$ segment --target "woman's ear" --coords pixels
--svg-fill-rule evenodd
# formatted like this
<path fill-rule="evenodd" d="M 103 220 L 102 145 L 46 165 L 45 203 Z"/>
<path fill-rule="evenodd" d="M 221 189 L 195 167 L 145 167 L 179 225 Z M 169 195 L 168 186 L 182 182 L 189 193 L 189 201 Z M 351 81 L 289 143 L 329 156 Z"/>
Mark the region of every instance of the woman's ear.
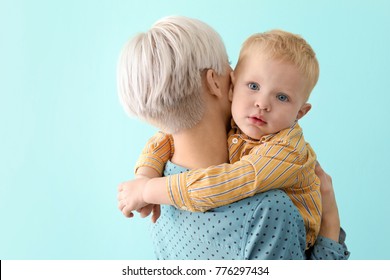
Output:
<path fill-rule="evenodd" d="M 232 103 L 233 97 L 233 93 L 235 81 L 234 71 L 233 70 L 230 74 L 231 82 L 231 84 L 229 92 L 229 101 L 231 101 Z"/>
<path fill-rule="evenodd" d="M 214 70 L 210 69 L 208 69 L 206 73 L 206 81 L 207 87 L 209 90 L 210 94 L 220 97 L 223 95 L 220 82 L 219 77 L 215 72 Z"/>
<path fill-rule="evenodd" d="M 310 105 L 312 104 L 306 103 L 300 108 L 300 109 L 297 115 L 296 121 L 300 119 L 307 114 L 310 110 L 312 106 Z"/>

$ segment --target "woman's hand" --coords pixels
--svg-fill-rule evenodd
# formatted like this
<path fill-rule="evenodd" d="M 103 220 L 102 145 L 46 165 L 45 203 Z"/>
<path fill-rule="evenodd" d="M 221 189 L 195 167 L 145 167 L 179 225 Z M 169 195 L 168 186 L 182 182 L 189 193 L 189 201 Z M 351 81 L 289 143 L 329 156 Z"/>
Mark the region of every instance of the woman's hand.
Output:
<path fill-rule="evenodd" d="M 333 240 L 337 242 L 339 241 L 340 227 L 340 219 L 339 215 L 332 182 L 332 178 L 322 169 L 318 162 L 317 163 L 315 170 L 316 175 L 318 176 L 321 182 L 320 188 L 322 199 L 322 217 L 319 235 Z"/>

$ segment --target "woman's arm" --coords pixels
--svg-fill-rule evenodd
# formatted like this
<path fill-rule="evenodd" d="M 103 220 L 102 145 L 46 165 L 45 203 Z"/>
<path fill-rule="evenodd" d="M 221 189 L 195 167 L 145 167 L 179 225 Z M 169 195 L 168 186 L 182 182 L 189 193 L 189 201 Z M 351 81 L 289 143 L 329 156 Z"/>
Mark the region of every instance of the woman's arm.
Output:
<path fill-rule="evenodd" d="M 339 241 L 340 229 L 340 220 L 332 182 L 332 178 L 322 169 L 319 163 L 318 163 L 315 170 L 316 174 L 320 179 L 321 183 L 320 188 L 322 199 L 322 217 L 320 230 L 319 235 L 333 240 L 337 242 Z"/>
<path fill-rule="evenodd" d="M 319 164 L 317 164 L 315 171 L 321 182 L 321 188 L 320 188 L 322 199 L 323 210 L 320 230 L 319 235 L 314 245 L 307 253 L 307 258 L 314 260 L 345 260 L 349 258 L 350 254 L 345 243 L 346 234 L 340 227 L 340 220 L 331 177 L 323 170 Z"/>

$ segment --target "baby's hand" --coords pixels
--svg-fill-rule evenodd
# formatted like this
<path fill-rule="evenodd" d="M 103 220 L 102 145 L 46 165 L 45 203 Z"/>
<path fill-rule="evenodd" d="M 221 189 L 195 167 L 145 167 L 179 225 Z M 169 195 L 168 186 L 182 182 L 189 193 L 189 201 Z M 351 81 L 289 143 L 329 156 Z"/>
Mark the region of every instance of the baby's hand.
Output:
<path fill-rule="evenodd" d="M 156 223 L 157 219 L 160 217 L 161 211 L 160 205 L 156 204 L 148 204 L 148 205 L 142 208 L 137 210 L 137 212 L 139 212 L 141 217 L 144 218 L 148 216 L 152 213 L 153 213 L 151 219 L 153 223 Z"/>
<path fill-rule="evenodd" d="M 133 211 L 144 207 L 148 204 L 144 202 L 143 197 L 143 190 L 145 186 L 149 179 L 145 178 L 141 178 L 139 179 L 131 180 L 120 184 L 118 188 L 118 207 L 125 217 L 131 218 L 134 216 Z"/>

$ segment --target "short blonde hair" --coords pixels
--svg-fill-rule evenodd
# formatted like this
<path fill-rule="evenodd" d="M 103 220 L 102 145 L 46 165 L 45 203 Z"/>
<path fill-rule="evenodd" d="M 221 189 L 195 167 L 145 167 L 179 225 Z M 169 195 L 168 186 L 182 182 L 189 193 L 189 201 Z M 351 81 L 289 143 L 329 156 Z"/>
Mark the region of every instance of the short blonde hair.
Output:
<path fill-rule="evenodd" d="M 272 30 L 262 33 L 257 33 L 249 37 L 243 44 L 240 53 L 238 62 L 235 71 L 239 69 L 246 56 L 254 52 L 258 52 L 273 59 L 279 59 L 282 61 L 291 63 L 296 66 L 307 79 L 308 83 L 308 87 L 307 98 L 318 81 L 319 75 L 319 64 L 314 51 L 310 45 L 300 36 L 292 33 L 280 30 Z"/>
<path fill-rule="evenodd" d="M 124 109 L 130 114 L 150 122 L 166 132 L 172 133 L 195 126 L 202 119 L 205 107 L 202 98 L 202 86 L 201 71 L 207 69 L 214 69 L 219 76 L 224 73 L 228 60 L 227 53 L 223 41 L 217 32 L 205 23 L 198 20 L 180 16 L 171 16 L 159 20 L 147 32 L 136 35 L 126 44 L 122 51 L 119 59 L 117 77 L 119 97 Z"/>

